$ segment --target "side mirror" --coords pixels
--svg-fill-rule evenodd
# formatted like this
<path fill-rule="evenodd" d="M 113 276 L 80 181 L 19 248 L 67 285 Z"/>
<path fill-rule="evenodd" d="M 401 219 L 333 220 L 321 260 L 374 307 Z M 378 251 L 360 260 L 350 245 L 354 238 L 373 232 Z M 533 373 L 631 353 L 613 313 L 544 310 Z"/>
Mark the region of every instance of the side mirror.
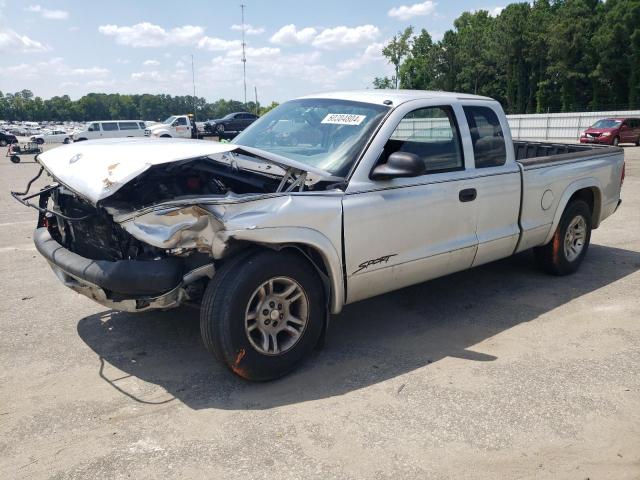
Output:
<path fill-rule="evenodd" d="M 178 126 L 178 122 L 176 120 L 172 125 L 173 127 L 177 127 Z"/>
<path fill-rule="evenodd" d="M 393 152 L 388 158 L 386 163 L 376 166 L 371 174 L 371 178 L 375 180 L 386 180 L 394 178 L 403 178 L 420 176 L 425 173 L 425 165 L 421 158 L 415 154 L 407 152 Z"/>

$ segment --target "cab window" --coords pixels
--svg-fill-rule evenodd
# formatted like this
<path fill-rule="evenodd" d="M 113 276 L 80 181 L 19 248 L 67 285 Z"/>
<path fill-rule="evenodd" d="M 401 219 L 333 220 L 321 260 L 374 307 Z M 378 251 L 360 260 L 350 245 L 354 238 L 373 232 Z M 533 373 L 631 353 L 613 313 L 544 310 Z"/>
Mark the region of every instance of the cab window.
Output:
<path fill-rule="evenodd" d="M 412 153 L 420 157 L 425 164 L 426 174 L 458 170 L 464 169 L 464 163 L 460 137 L 454 113 L 450 107 L 439 106 L 418 109 L 411 112 L 402 119 L 387 142 L 384 149 L 381 163 L 384 163 L 390 154 L 396 152 L 405 152 Z"/>
<path fill-rule="evenodd" d="M 138 130 L 138 124 L 135 122 L 120 122 L 118 123 L 120 131 L 121 130 Z"/>
<path fill-rule="evenodd" d="M 88 131 L 100 131 L 100 124 L 98 123 L 93 123 L 89 125 Z"/>
<path fill-rule="evenodd" d="M 185 117 L 181 117 L 177 119 L 176 123 L 180 126 L 185 126 L 187 125 L 187 121 Z"/>
<path fill-rule="evenodd" d="M 463 108 L 468 124 L 470 130 L 475 160 L 475 168 L 484 168 L 504 165 L 506 161 L 506 148 L 502 129 L 497 115 L 491 108 L 476 106 L 465 106 Z"/>

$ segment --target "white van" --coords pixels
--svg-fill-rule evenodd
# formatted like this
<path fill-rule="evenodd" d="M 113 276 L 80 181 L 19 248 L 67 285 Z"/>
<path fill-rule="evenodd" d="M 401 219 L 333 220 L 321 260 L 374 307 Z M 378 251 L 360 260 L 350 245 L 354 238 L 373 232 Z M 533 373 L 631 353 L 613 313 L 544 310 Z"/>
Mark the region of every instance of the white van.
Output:
<path fill-rule="evenodd" d="M 83 130 L 73 134 L 73 141 L 80 141 L 103 138 L 132 137 L 143 137 L 145 133 L 145 123 L 140 120 L 119 120 L 117 121 L 98 121 L 87 123 Z"/>

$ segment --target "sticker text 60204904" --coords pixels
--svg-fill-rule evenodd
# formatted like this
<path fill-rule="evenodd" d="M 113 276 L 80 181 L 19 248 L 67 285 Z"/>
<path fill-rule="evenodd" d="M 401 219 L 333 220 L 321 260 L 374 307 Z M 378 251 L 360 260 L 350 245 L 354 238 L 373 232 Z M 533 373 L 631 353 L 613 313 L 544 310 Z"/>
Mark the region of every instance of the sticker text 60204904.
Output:
<path fill-rule="evenodd" d="M 351 125 L 360 125 L 366 117 L 365 115 L 348 114 L 328 113 L 321 123 L 324 124 Z"/>

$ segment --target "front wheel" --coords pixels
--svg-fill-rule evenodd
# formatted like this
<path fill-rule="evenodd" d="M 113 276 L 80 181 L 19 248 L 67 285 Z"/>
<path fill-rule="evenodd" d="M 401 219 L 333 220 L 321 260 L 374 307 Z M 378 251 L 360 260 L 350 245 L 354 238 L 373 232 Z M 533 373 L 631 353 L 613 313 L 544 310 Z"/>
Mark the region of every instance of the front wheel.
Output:
<path fill-rule="evenodd" d="M 540 266 L 548 273 L 560 276 L 574 273 L 579 267 L 587 252 L 590 240 L 592 221 L 590 208 L 587 203 L 581 200 L 575 200 L 567 206 L 551 241 L 546 245 L 533 249 L 536 259 Z"/>
<path fill-rule="evenodd" d="M 619 142 L 619 137 L 616 136 L 613 140 L 613 146 L 618 146 Z"/>
<path fill-rule="evenodd" d="M 225 126 L 222 124 L 218 124 L 216 127 L 216 131 L 218 134 L 219 135 L 223 135 L 225 132 Z"/>
<path fill-rule="evenodd" d="M 44 139 L 40 138 L 39 138 L 35 140 L 38 145 L 41 145 L 45 143 Z"/>
<path fill-rule="evenodd" d="M 252 381 L 267 381 L 283 376 L 297 366 L 316 346 L 322 332 L 325 319 L 326 307 L 322 282 L 314 268 L 305 258 L 290 252 L 261 251 L 228 262 L 217 272 L 205 291 L 200 321 L 202 337 L 207 349 L 239 376 Z"/>
<path fill-rule="evenodd" d="M 68 137 L 64 139 L 63 142 L 64 144 L 68 144 L 70 143 L 70 139 Z"/>

